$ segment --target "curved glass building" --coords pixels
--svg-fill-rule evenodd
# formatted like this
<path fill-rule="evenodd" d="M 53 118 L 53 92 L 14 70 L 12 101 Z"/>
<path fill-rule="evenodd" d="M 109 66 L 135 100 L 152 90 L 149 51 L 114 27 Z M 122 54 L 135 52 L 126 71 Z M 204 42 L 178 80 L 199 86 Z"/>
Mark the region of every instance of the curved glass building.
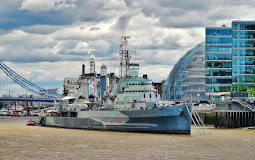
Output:
<path fill-rule="evenodd" d="M 165 84 L 163 95 L 163 99 L 169 100 L 177 102 L 186 102 L 190 101 L 197 102 L 206 102 L 210 99 L 209 98 L 205 93 L 205 45 L 204 43 L 200 43 L 189 51 L 183 56 L 179 60 L 173 68 L 168 77 L 166 81 L 166 86 Z"/>

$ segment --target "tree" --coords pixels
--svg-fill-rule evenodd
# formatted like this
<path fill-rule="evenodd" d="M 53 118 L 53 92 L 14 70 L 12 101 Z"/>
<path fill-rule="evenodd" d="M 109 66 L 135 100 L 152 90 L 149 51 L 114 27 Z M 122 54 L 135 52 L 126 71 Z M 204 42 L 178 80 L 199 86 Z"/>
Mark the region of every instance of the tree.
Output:
<path fill-rule="evenodd" d="M 2 102 L 0 102 L 0 109 L 4 107 L 4 103 Z"/>
<path fill-rule="evenodd" d="M 255 95 L 255 88 L 248 88 L 247 91 L 249 95 L 249 96 L 254 97 Z"/>

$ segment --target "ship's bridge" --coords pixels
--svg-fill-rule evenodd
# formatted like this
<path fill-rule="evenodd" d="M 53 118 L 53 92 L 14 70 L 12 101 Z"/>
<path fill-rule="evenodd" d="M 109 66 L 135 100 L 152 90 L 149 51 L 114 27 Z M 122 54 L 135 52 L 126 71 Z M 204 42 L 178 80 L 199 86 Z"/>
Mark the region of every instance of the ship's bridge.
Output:
<path fill-rule="evenodd" d="M 148 79 L 134 77 L 130 77 L 132 78 L 124 80 L 119 84 L 115 84 L 116 89 L 117 88 L 120 87 L 118 91 L 118 88 L 114 94 L 119 98 L 116 100 L 121 101 L 129 101 L 136 100 L 138 103 L 139 101 L 139 97 L 140 99 L 141 95 L 145 95 L 143 94 L 154 92 L 154 88 L 152 85 L 152 80 Z"/>
<path fill-rule="evenodd" d="M 128 65 L 128 72 L 129 70 L 128 75 L 130 77 L 138 77 L 139 65 L 138 63 L 131 63 L 129 64 Z"/>

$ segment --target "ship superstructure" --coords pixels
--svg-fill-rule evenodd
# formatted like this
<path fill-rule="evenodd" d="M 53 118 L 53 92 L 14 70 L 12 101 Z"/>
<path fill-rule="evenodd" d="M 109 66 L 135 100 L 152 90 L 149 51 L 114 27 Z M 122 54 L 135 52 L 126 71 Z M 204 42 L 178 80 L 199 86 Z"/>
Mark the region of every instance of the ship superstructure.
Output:
<path fill-rule="evenodd" d="M 105 107 L 112 107 L 119 110 L 130 110 L 149 109 L 153 107 L 158 107 L 160 104 L 160 96 L 157 92 L 152 84 L 152 80 L 148 79 L 146 74 L 142 77 L 138 77 L 139 67 L 139 63 L 131 63 L 131 56 L 128 50 L 127 41 L 128 37 L 123 36 L 120 47 L 120 64 L 121 68 L 120 73 L 120 82 L 113 85 L 115 86 L 110 86 L 106 92 L 104 96 L 105 102 Z"/>
<path fill-rule="evenodd" d="M 191 121 L 192 105 L 183 105 L 173 106 L 167 101 L 161 101 L 160 96 L 155 88 L 152 84 L 152 80 L 148 79 L 147 74 L 140 77 L 138 76 L 139 64 L 132 62 L 132 57 L 128 50 L 128 37 L 122 35 L 120 47 L 120 76 L 118 81 L 109 80 L 109 77 L 117 77 L 107 74 L 107 68 L 104 64 L 101 68 L 101 73 L 99 77 L 100 81 L 100 99 L 93 98 L 88 94 L 88 99 L 82 100 L 78 99 L 75 103 L 69 104 L 74 101 L 72 97 L 65 97 L 64 100 L 68 100 L 68 103 L 64 103 L 59 107 L 59 111 L 56 113 L 45 114 L 41 116 L 41 125 L 60 127 L 72 128 L 93 129 L 119 131 L 148 132 L 167 133 L 190 133 L 191 125 Z M 89 81 L 91 77 L 82 75 L 81 80 L 86 82 L 85 87 L 87 86 L 88 92 L 89 94 Z M 110 81 L 115 83 L 109 83 Z"/>

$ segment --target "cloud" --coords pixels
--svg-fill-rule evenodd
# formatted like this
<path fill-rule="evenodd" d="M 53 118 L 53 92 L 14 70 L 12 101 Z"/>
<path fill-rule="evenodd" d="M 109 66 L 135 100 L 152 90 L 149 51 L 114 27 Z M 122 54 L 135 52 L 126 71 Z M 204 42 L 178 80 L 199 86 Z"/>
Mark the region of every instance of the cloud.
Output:
<path fill-rule="evenodd" d="M 142 76 L 143 74 L 147 74 L 149 79 L 152 79 L 154 83 L 155 82 L 160 82 L 165 79 L 169 75 L 170 71 L 171 70 L 173 66 L 171 65 L 149 65 L 147 66 L 142 66 L 142 67 L 139 72 L 139 76 Z M 155 76 L 152 75 L 157 75 Z"/>
<path fill-rule="evenodd" d="M 169 0 L 160 0 L 152 2 L 148 0 L 142 0 L 144 1 L 135 7 L 137 8 L 141 8 L 141 11 L 147 16 L 152 17 L 159 18 L 162 25 L 166 27 L 188 28 L 193 27 L 203 27 L 212 25 L 216 25 L 219 19 L 218 17 L 220 16 L 220 19 L 230 20 L 230 16 L 232 19 L 239 18 L 243 18 L 250 14 L 251 15 L 253 13 L 254 3 L 252 0 L 242 1 L 233 1 L 229 0 L 223 1 L 218 0 L 214 1 L 206 0 L 191 0 L 193 1 L 185 0 L 181 1 Z M 134 5 L 129 3 L 129 7 L 134 9 Z M 247 13 L 250 11 L 252 13 Z M 218 14 L 219 16 L 214 16 Z"/>
<path fill-rule="evenodd" d="M 49 62 L 27 63 L 20 63 L 4 62 L 4 63 L 18 74 L 33 83 L 41 87 L 46 89 L 53 88 L 59 88 L 59 93 L 62 93 L 62 89 L 63 81 L 65 77 L 78 77 L 81 73 L 81 64 L 84 62 L 78 61 L 80 62 L 68 61 L 63 61 L 59 62 Z M 6 91 L 13 90 L 17 92 L 21 92 L 21 87 L 15 85 L 15 83 L 10 79 L 8 79 L 8 80 L 8 84 L 6 83 L 6 87 L 8 85 L 8 89 Z M 1 73 L 2 78 L 0 79 L 3 80 L 0 85 L 3 85 L 3 82 L 7 82 L 7 81 L 6 81 L 7 77 L 4 73 Z M 89 68 L 88 67 L 86 71 L 87 73 Z M 23 94 L 25 93 L 23 88 Z M 2 93 L 5 91 L 0 92 Z"/>
<path fill-rule="evenodd" d="M 24 0 L 21 4 L 21 10 L 27 10 L 35 12 L 40 12 L 54 10 L 64 10 L 75 9 L 75 4 L 76 0 L 45 0 L 41 1 L 35 0 Z"/>
<path fill-rule="evenodd" d="M 88 30 L 93 31 L 101 30 L 100 29 L 100 27 L 92 27 Z M 84 28 L 83 27 L 83 29 L 84 29 Z"/>
<path fill-rule="evenodd" d="M 60 62 L 49 62 L 29 63 L 17 63 L 5 62 L 5 64 L 11 68 L 17 73 L 21 76 L 30 81 L 35 83 L 40 82 L 48 82 L 59 81 L 63 81 L 63 78 L 67 76 L 71 76 L 78 77 L 81 72 L 81 66 L 82 62 L 80 60 L 79 63 L 71 61 L 62 61 Z"/>
<path fill-rule="evenodd" d="M 28 33 L 35 34 L 51 34 L 58 30 L 59 30 L 65 27 L 66 26 L 60 25 L 56 26 L 52 25 L 34 25 L 30 26 L 22 27 L 19 29 L 21 30 Z"/>
<path fill-rule="evenodd" d="M 114 7 L 113 2 L 109 1 L 110 2 L 99 0 L 46 0 L 41 1 L 35 0 L 26 0 L 22 1 L 18 0 L 12 0 L 8 1 L 0 2 L 0 29 L 9 30 L 14 29 L 18 29 L 22 27 L 28 27 L 36 25 L 56 25 L 54 26 L 63 25 L 69 25 L 74 23 L 85 22 L 97 22 L 111 19 L 117 12 L 117 10 L 121 11 L 121 7 L 117 8 L 116 6 Z M 111 6 L 112 7 L 116 8 L 116 10 L 111 10 Z M 124 1 L 123 4 L 124 7 Z"/>
<path fill-rule="evenodd" d="M 89 58 L 88 52 L 91 48 L 92 40 L 96 51 L 93 53 L 97 60 L 97 69 L 103 64 L 106 64 L 109 69 L 114 70 L 112 66 L 113 62 L 106 61 L 110 57 L 117 56 L 119 52 L 119 41 L 122 34 L 122 25 L 124 34 L 130 36 L 129 47 L 130 51 L 141 58 L 141 73 L 147 73 L 149 77 L 156 81 L 160 81 L 160 79 L 166 79 L 171 69 L 178 59 L 197 44 L 204 41 L 205 37 L 204 28 L 208 26 L 221 26 L 223 23 L 230 27 L 232 19 L 254 19 L 255 9 L 255 2 L 251 0 L 240 1 L 226 0 L 225 1 L 219 0 L 212 1 L 208 0 L 184 0 L 180 1 L 172 0 L 159 0 L 155 1 L 145 0 L 133 1 L 135 0 L 68 0 L 9 0 L 0 2 L 0 56 L 2 61 L 7 62 L 15 69 L 17 68 L 19 72 L 27 78 L 36 77 L 34 80 L 43 85 L 48 85 L 44 81 L 53 86 L 57 83 L 62 84 L 63 78 L 67 76 L 72 77 L 77 77 L 80 73 L 81 57 Z M 64 73 L 56 72 L 59 70 Z M 119 63 L 114 62 L 115 65 Z"/>

